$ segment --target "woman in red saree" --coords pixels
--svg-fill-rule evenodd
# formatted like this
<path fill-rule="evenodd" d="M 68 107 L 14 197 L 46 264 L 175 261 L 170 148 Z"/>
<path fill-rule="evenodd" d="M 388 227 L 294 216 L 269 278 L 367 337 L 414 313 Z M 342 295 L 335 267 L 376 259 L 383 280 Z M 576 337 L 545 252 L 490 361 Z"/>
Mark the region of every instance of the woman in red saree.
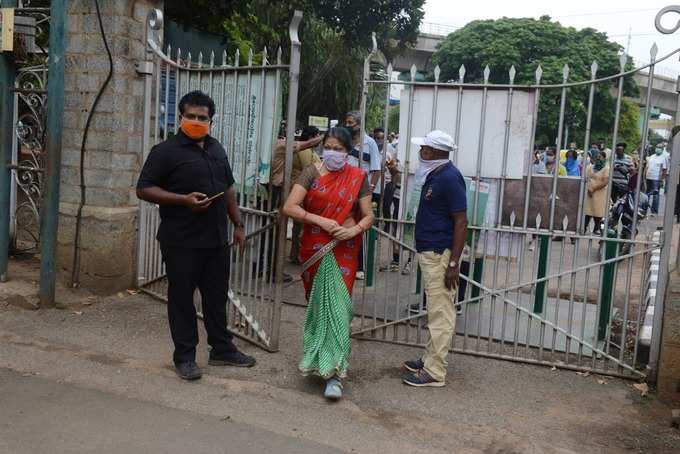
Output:
<path fill-rule="evenodd" d="M 325 397 L 338 400 L 342 395 L 342 387 L 340 379 L 345 377 L 351 348 L 350 335 L 350 324 L 352 317 L 352 303 L 351 296 L 357 268 L 362 234 L 371 227 L 373 220 L 370 190 L 365 172 L 347 164 L 347 155 L 352 146 L 350 132 L 343 128 L 332 128 L 324 139 L 323 163 L 313 165 L 304 170 L 294 185 L 283 208 L 285 215 L 305 224 L 301 240 L 300 259 L 303 263 L 302 275 L 308 306 L 304 327 L 303 344 L 303 357 L 298 367 L 304 375 L 314 374 L 326 379 Z"/>

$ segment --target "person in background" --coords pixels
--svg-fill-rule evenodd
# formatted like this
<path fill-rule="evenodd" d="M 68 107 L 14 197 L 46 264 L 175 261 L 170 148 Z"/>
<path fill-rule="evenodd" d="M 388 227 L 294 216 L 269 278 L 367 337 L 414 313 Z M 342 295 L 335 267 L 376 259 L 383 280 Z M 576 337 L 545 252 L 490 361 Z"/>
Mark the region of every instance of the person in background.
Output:
<path fill-rule="evenodd" d="M 662 183 L 666 177 L 668 168 L 667 161 L 663 154 L 663 149 L 657 147 L 654 154 L 647 157 L 646 184 L 648 197 L 651 199 L 651 218 L 658 214 L 660 191 Z"/>
<path fill-rule="evenodd" d="M 668 169 L 666 174 L 666 178 L 664 180 L 664 194 L 667 194 L 669 185 L 668 184 L 668 177 L 670 176 L 671 160 L 671 156 L 668 150 L 668 143 L 663 141 L 660 145 L 663 150 L 662 156 L 666 159 L 666 168 Z"/>
<path fill-rule="evenodd" d="M 598 139 L 596 143 L 598 150 L 603 151 L 606 153 L 608 159 L 611 153 L 611 149 L 607 148 L 605 139 L 601 137 L 601 138 Z"/>
<path fill-rule="evenodd" d="M 416 184 L 422 184 L 420 200 L 416 216 L 415 239 L 427 303 L 428 329 L 431 336 L 422 359 L 406 361 L 403 366 L 409 371 L 402 379 L 405 384 L 417 387 L 445 387 L 447 359 L 455 326 L 454 302 L 458 284 L 461 260 L 467 233 L 467 205 L 465 180 L 460 172 L 448 158 L 454 149 L 453 138 L 441 131 L 432 131 L 425 137 L 412 139 L 413 144 L 420 146 L 420 164 L 416 174 Z"/>
<path fill-rule="evenodd" d="M 577 177 L 581 175 L 580 168 L 580 164 L 577 152 L 575 148 L 570 148 L 567 152 L 564 167 L 565 167 L 567 176 L 573 176 Z"/>
<path fill-rule="evenodd" d="M 615 150 L 615 154 L 612 173 L 612 182 L 611 201 L 616 202 L 621 197 L 627 195 L 631 169 L 633 164 L 632 158 L 625 153 L 626 144 L 622 142 L 617 144 Z"/>
<path fill-rule="evenodd" d="M 177 134 L 152 148 L 144 164 L 138 180 L 136 193 L 138 198 L 160 206 L 161 223 L 157 235 L 168 279 L 168 320 L 174 347 L 173 359 L 176 372 L 183 380 L 201 379 L 202 373 L 194 360 L 199 339 L 194 293 L 197 287 L 200 291 L 204 325 L 208 335 L 207 340 L 210 348 L 208 364 L 215 366 L 252 367 L 256 358 L 241 353 L 233 342 L 233 336 L 227 329 L 227 305 L 230 262 L 228 220 L 233 224 L 233 243 L 243 249 L 245 242 L 245 231 L 236 197 L 235 182 L 225 149 L 217 140 L 209 135 L 215 112 L 215 103 L 206 93 L 194 91 L 183 96 L 179 102 L 180 128 Z"/>
<path fill-rule="evenodd" d="M 584 232 L 586 234 L 592 218 L 595 223 L 593 231 L 594 234 L 601 234 L 601 222 L 606 213 L 608 205 L 606 190 L 609 182 L 609 167 L 607 163 L 607 156 L 605 151 L 599 151 L 593 163 L 589 165 L 586 171 L 587 185 L 587 190 L 584 213 L 585 215 Z"/>
<path fill-rule="evenodd" d="M 352 147 L 350 132 L 343 128 L 332 128 L 323 140 L 323 163 L 311 165 L 304 170 L 295 183 L 283 208 L 284 214 L 304 224 L 300 255 L 303 262 L 302 278 L 308 305 L 304 326 L 303 341 L 303 357 L 298 367 L 303 375 L 318 375 L 326 380 L 325 397 L 334 401 L 342 397 L 341 379 L 346 376 L 351 348 L 350 325 L 352 318 L 352 293 L 357 267 L 362 234 L 371 228 L 374 218 L 371 202 L 371 193 L 364 171 L 347 164 L 348 154 Z"/>
<path fill-rule="evenodd" d="M 392 219 L 397 220 L 399 216 L 399 210 L 401 191 L 401 182 L 404 169 L 397 157 L 397 150 L 389 144 L 386 154 L 385 191 L 383 197 L 383 214 L 386 219 Z M 392 259 L 389 265 L 380 268 L 380 272 L 389 269 L 391 271 L 399 271 L 400 253 L 400 247 L 397 243 L 393 243 L 392 255 Z M 398 229 L 398 222 L 386 222 L 386 231 L 393 236 L 397 237 Z"/>
<path fill-rule="evenodd" d="M 311 165 L 322 162 L 314 147 L 300 149 L 293 156 L 291 182 L 297 181 L 302 171 Z M 291 247 L 289 258 L 289 262 L 299 265 L 301 264 L 299 259 L 300 241 L 303 224 L 294 220 L 292 232 Z M 300 138 L 300 143 L 305 144 L 314 143 L 318 140 L 320 141 L 322 137 L 318 128 L 314 126 L 306 126 L 302 131 Z"/>
<path fill-rule="evenodd" d="M 361 113 L 358 111 L 351 111 L 346 114 L 345 121 L 345 127 L 352 133 L 352 148 L 349 153 L 349 163 L 364 170 L 368 176 L 369 187 L 373 195 L 377 190 L 379 195 L 378 183 L 380 178 L 382 163 L 382 158 L 376 142 L 364 132 L 361 123 Z M 364 252 L 362 247 L 360 251 L 359 262 L 356 279 L 363 280 L 365 276 L 364 269 Z M 372 201 L 375 196 L 372 195 Z"/>
<path fill-rule="evenodd" d="M 386 158 L 389 149 L 393 147 L 388 143 L 386 143 L 384 129 L 382 128 L 375 128 L 373 131 L 373 138 L 375 141 L 379 151 L 381 154 L 381 162 L 382 160 L 382 155 L 384 154 Z M 380 205 L 382 185 L 379 177 L 373 194 L 373 203 Z M 387 183 L 387 169 L 383 169 L 383 173 L 385 176 L 385 183 Z M 383 210 L 379 209 L 378 211 L 379 213 Z M 381 170 L 382 168 L 382 161 L 381 163 Z"/>
<path fill-rule="evenodd" d="M 281 195 L 283 190 L 284 170 L 286 147 L 285 133 L 282 130 L 279 138 L 276 142 L 272 153 L 270 183 L 271 187 L 265 189 L 271 189 L 271 210 L 278 210 L 281 200 Z M 316 135 L 303 140 L 301 136 L 296 138 L 293 147 L 293 167 L 297 158 L 300 166 L 309 161 L 314 160 L 314 149 L 321 141 L 322 137 L 317 133 Z M 260 273 L 263 273 L 264 265 L 266 262 L 268 271 L 273 273 L 277 247 L 275 235 L 269 234 L 269 241 L 265 241 L 266 233 L 261 234 L 260 255 L 260 263 L 259 267 Z M 291 282 L 294 278 L 284 272 L 283 278 L 284 282 Z M 265 248 L 269 251 L 267 261 L 264 260 Z M 300 159 L 298 155 L 301 151 L 304 156 Z M 257 264 L 254 264 L 253 269 L 258 268 Z"/>
<path fill-rule="evenodd" d="M 640 165 L 639 154 L 635 154 L 632 158 L 632 163 L 629 176 L 628 185 L 628 192 L 636 192 L 638 179 L 640 172 Z"/>
<path fill-rule="evenodd" d="M 532 164 L 532 174 L 546 174 L 547 172 L 545 164 L 538 149 L 536 149 L 533 153 L 534 158 Z"/>
<path fill-rule="evenodd" d="M 557 155 L 557 151 L 555 147 L 550 147 L 547 151 L 545 157 L 545 161 L 546 173 L 550 175 L 554 175 L 557 168 L 557 176 L 566 176 L 567 174 L 566 168 L 559 162 L 556 156 Z"/>

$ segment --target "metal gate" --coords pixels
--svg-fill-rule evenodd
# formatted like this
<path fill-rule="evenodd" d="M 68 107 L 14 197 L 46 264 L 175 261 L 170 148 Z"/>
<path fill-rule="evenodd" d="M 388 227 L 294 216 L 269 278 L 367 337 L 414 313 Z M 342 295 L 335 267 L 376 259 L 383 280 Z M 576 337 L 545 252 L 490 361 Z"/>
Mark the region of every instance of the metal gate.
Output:
<path fill-rule="evenodd" d="M 13 254 L 33 254 L 39 252 L 40 240 L 40 205 L 44 190 L 43 177 L 45 169 L 45 129 L 47 117 L 47 79 L 48 73 L 47 50 L 40 46 L 47 41 L 49 28 L 50 8 L 42 8 L 22 7 L 24 2 L 20 2 L 19 7 L 15 9 L 15 24 L 18 37 L 15 44 L 18 48 L 15 53 L 17 68 L 13 98 L 13 121 L 11 126 L 14 130 L 12 147 L 13 151 L 10 166 L 12 170 L 12 180 L 10 196 L 10 248 Z"/>
<path fill-rule="evenodd" d="M 229 328 L 233 333 L 270 351 L 278 350 L 281 298 L 282 249 L 274 246 L 285 239 L 285 229 L 281 229 L 277 206 L 272 203 L 276 196 L 269 181 L 273 148 L 278 136 L 282 115 L 282 78 L 288 73 L 290 77 L 288 88 L 288 118 L 295 119 L 300 48 L 297 31 L 302 17 L 297 11 L 290 25 L 291 64 L 283 64 L 281 48 L 271 60 L 266 48 L 260 53 L 248 52 L 246 66 L 241 66 L 239 51 L 231 58 L 225 53 L 219 56 L 188 53 L 168 47 L 164 52 L 160 46 L 159 32 L 162 28 L 162 14 L 158 9 L 149 12 L 147 28 L 147 60 L 138 66 L 138 71 L 145 76 L 144 136 L 143 153 L 144 159 L 153 145 L 173 135 L 178 129 L 178 104 L 182 95 L 193 90 L 201 90 L 214 98 L 217 108 L 211 134 L 224 145 L 236 180 L 237 196 L 247 235 L 246 247 L 242 254 L 237 248 L 230 248 L 231 271 L 228 311 Z M 140 201 L 138 267 L 138 282 L 141 290 L 167 301 L 167 281 L 159 247 L 155 237 L 160 221 L 158 206 Z M 287 151 L 284 194 L 289 185 L 292 150 L 295 121 L 287 124 L 286 141 Z"/>
<path fill-rule="evenodd" d="M 657 60 L 655 45 L 651 50 L 651 64 L 625 71 L 626 55 L 621 56 L 619 73 L 598 78 L 598 64 L 592 63 L 590 81 L 569 81 L 569 66 L 563 67 L 562 83 L 544 85 L 541 67 L 536 70 L 534 85 L 515 84 L 515 67 L 507 72 L 507 84 L 489 83 L 491 68 L 485 67 L 482 82 L 465 82 L 466 67 L 461 66 L 458 80 L 440 81 L 440 68 L 434 68 L 432 81 L 418 81 L 416 65 L 411 67 L 409 81 L 394 80 L 392 63 L 386 67 L 386 78 L 370 72 L 370 62 L 378 54 L 374 38 L 374 49 L 365 61 L 362 115 L 366 114 L 369 94 L 382 89 L 385 114 L 383 124 L 386 139 L 398 125 L 389 123 L 390 94 L 394 85 L 403 85 L 397 152 L 403 167 L 399 216 L 379 215 L 368 240 L 367 278 L 363 286 L 355 287 L 355 318 L 352 329 L 355 338 L 424 347 L 428 341 L 427 316 L 413 240 L 414 212 L 420 193 L 411 174 L 417 150 L 410 138 L 438 128 L 450 133 L 458 147 L 451 158 L 467 178 L 469 234 L 461 268 L 461 287 L 456 305 L 461 307 L 451 348 L 454 352 L 633 378 L 645 377 L 657 354 L 653 339 L 650 353 L 638 341 L 649 298 L 651 251 L 670 248 L 670 235 L 651 236 L 660 225 L 653 219 L 634 220 L 632 230 L 639 229 L 638 237 L 624 238 L 620 221 L 611 222 L 608 208 L 601 236 L 590 233 L 584 219 L 584 203 L 588 196 L 586 171 L 579 177 L 534 174 L 531 167 L 541 98 L 553 94 L 559 101 L 559 116 L 555 116 L 557 159 L 568 130 L 565 120 L 566 99 L 584 86 L 585 136 L 580 138 L 584 153 L 589 150 L 593 112 L 596 87 L 609 83 L 616 94 L 608 164 L 612 170 L 620 126 L 624 79 L 643 72 L 647 82 L 643 137 L 636 156 L 644 163 L 655 65 L 679 53 L 679 49 Z M 672 226 L 675 184 L 670 187 L 665 201 L 664 226 Z M 674 140 L 671 181 L 677 181 L 680 149 L 680 140 Z M 636 211 L 644 190 L 641 176 L 633 192 Z M 668 260 L 660 268 L 659 282 L 668 274 Z M 610 200 L 613 174 L 610 170 L 606 199 Z M 389 267 L 391 257 L 399 257 L 398 266 Z M 664 292 L 656 291 L 656 311 Z M 655 323 L 653 337 L 658 336 L 660 323 Z"/>

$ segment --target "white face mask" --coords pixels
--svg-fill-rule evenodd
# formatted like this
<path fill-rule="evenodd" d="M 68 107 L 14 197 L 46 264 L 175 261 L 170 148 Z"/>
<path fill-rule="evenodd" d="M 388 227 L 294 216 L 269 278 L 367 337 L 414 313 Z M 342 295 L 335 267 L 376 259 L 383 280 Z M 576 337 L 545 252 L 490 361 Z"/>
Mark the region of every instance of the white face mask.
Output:
<path fill-rule="evenodd" d="M 327 169 L 332 172 L 340 170 L 344 167 L 347 162 L 347 153 L 330 149 L 323 149 L 323 162 Z"/>
<path fill-rule="evenodd" d="M 449 162 L 449 159 L 428 160 L 424 160 L 419 153 L 419 166 L 416 172 L 415 177 L 415 181 L 417 186 L 422 186 L 425 182 L 428 176 L 432 171 L 441 166 Z"/>

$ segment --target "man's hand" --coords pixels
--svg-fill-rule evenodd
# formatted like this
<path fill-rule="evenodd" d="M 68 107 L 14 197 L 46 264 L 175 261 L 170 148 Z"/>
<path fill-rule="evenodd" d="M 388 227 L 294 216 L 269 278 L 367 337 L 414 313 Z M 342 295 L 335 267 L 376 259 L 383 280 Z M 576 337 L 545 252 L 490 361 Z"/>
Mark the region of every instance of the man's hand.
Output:
<path fill-rule="evenodd" d="M 234 244 L 238 245 L 241 252 L 244 250 L 246 241 L 246 236 L 245 231 L 243 226 L 242 225 L 240 226 L 236 226 L 233 235 L 233 244 Z"/>
<path fill-rule="evenodd" d="M 184 205 L 188 207 L 193 211 L 198 212 L 203 211 L 210 207 L 212 202 L 205 194 L 197 192 L 192 192 L 184 197 Z"/>
<path fill-rule="evenodd" d="M 454 267 L 447 267 L 444 281 L 446 287 L 449 291 L 453 291 L 454 289 L 458 287 L 459 275 L 460 269 L 458 265 Z"/>

